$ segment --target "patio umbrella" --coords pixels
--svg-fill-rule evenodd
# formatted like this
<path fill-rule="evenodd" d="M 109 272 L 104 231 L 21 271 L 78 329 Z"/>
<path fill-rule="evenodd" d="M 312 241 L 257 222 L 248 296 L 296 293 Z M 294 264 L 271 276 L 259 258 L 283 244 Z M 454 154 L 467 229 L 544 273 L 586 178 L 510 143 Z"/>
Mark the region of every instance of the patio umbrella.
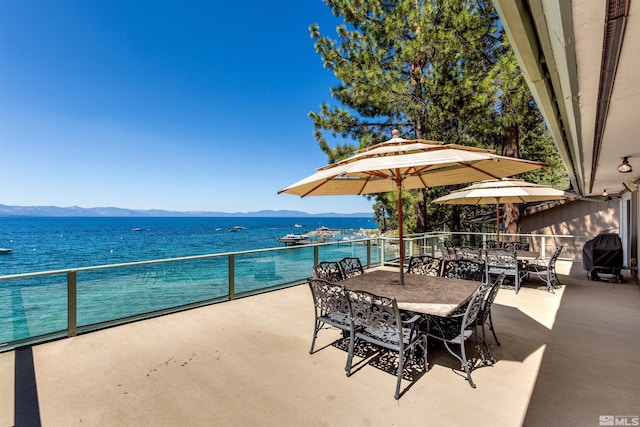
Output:
<path fill-rule="evenodd" d="M 471 182 L 514 175 L 545 166 L 541 163 L 497 155 L 491 150 L 417 139 L 409 140 L 398 137 L 398 131 L 394 129 L 392 139 L 355 152 L 353 156 L 341 161 L 318 169 L 316 173 L 293 184 L 277 192 L 298 195 L 302 197 L 322 195 L 359 195 L 394 191 L 398 192 L 398 221 L 400 252 L 400 282 L 404 283 L 404 245 L 403 238 L 402 189 L 414 189 Z"/>
<path fill-rule="evenodd" d="M 454 191 L 449 194 L 433 200 L 434 203 L 443 204 L 465 204 L 469 205 L 492 204 L 496 204 L 496 224 L 497 240 L 500 241 L 499 227 L 500 221 L 500 209 L 499 207 L 501 203 L 521 203 L 568 199 L 574 197 L 569 193 L 542 185 L 521 180 L 506 178 L 503 179 L 485 180 L 459 190 Z"/>

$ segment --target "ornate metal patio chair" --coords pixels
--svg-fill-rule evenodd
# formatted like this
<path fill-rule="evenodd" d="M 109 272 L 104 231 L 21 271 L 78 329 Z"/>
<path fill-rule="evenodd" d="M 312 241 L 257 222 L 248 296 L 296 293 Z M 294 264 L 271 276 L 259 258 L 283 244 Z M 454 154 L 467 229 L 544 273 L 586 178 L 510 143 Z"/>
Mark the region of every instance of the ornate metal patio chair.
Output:
<path fill-rule="evenodd" d="M 442 254 L 443 259 L 455 259 L 455 249 L 453 245 L 452 247 L 451 241 L 447 240 L 443 240 L 445 241 L 440 241 L 438 242 L 438 246 Z"/>
<path fill-rule="evenodd" d="M 487 277 L 496 276 L 504 273 L 515 281 L 518 272 L 516 255 L 514 250 L 500 249 L 489 249 L 486 251 L 487 273 Z"/>
<path fill-rule="evenodd" d="M 433 257 L 429 255 L 421 255 L 417 256 L 410 256 L 409 263 L 407 273 L 424 275 L 431 276 L 439 276 L 441 271 L 442 265 L 442 259 Z"/>
<path fill-rule="evenodd" d="M 531 243 L 527 242 L 520 241 L 516 246 L 516 250 L 527 251 L 531 250 L 530 249 L 530 244 Z"/>
<path fill-rule="evenodd" d="M 445 317 L 429 316 L 429 330 L 428 337 L 436 339 L 442 342 L 449 353 L 461 362 L 461 368 L 466 374 L 466 378 L 472 388 L 477 388 L 471 377 L 470 363 L 467 358 L 465 344 L 468 339 L 473 338 L 476 350 L 480 355 L 484 363 L 487 363 L 484 354 L 481 348 L 477 332 L 478 326 L 478 318 L 485 296 L 492 287 L 484 285 L 479 287 L 472 297 L 464 312 Z M 459 356 L 452 348 L 453 344 L 459 346 L 460 350 Z M 487 346 L 487 350 L 492 361 L 493 359 Z"/>
<path fill-rule="evenodd" d="M 411 319 L 403 321 L 395 299 L 376 295 L 367 292 L 347 290 L 353 314 L 352 320 L 354 326 L 349 344 L 349 352 L 347 364 L 347 376 L 351 376 L 351 369 L 353 360 L 354 348 L 356 340 L 362 340 L 372 344 L 398 353 L 397 383 L 394 397 L 399 400 L 401 382 L 406 361 L 414 359 L 427 369 L 427 338 L 425 333 L 421 332 L 420 324 L 424 317 L 419 315 L 414 315 Z"/>
<path fill-rule="evenodd" d="M 309 278 L 308 283 L 313 297 L 315 320 L 313 337 L 309 353 L 313 355 L 315 343 L 318 333 L 323 327 L 328 328 L 329 326 L 337 328 L 348 333 L 351 338 L 352 326 L 350 304 L 344 287 L 340 285 L 321 279 Z"/>
<path fill-rule="evenodd" d="M 530 247 L 530 246 L 528 242 L 516 241 L 508 241 L 502 243 L 502 249 L 504 249 L 512 251 L 519 251 L 517 250 L 528 251 Z"/>
<path fill-rule="evenodd" d="M 322 261 L 313 267 L 314 277 L 325 280 L 331 282 L 338 282 L 344 279 L 344 277 L 339 262 L 335 261 Z"/>
<path fill-rule="evenodd" d="M 469 260 L 479 262 L 483 262 L 483 256 L 481 248 L 461 247 L 457 247 L 459 248 L 455 248 L 456 260 Z"/>
<path fill-rule="evenodd" d="M 486 341 L 485 326 L 488 322 L 490 331 L 492 332 L 497 345 L 501 345 L 496 335 L 492 319 L 491 308 L 498 292 L 504 281 L 506 275 L 502 272 L 493 283 L 484 300 L 477 318 L 477 323 L 481 326 L 483 343 L 488 350 L 488 346 Z M 495 362 L 490 353 L 489 353 L 492 362 Z"/>
<path fill-rule="evenodd" d="M 344 278 L 348 278 L 356 276 L 364 273 L 364 269 L 359 258 L 355 257 L 346 257 L 339 261 L 340 266 Z"/>
<path fill-rule="evenodd" d="M 559 287 L 560 283 L 555 269 L 555 265 L 563 246 L 557 248 L 547 264 L 543 264 L 539 262 L 533 262 L 528 265 L 527 272 L 532 275 L 536 276 L 541 280 L 545 282 L 548 291 L 554 293 L 553 289 Z"/>
<path fill-rule="evenodd" d="M 445 260 L 443 264 L 441 277 L 455 278 L 469 280 L 481 282 L 485 281 L 486 275 L 486 269 L 485 262 L 481 262 L 469 260 Z"/>
<path fill-rule="evenodd" d="M 495 240 L 485 240 L 487 241 L 483 242 L 482 247 L 484 249 L 491 249 L 498 248 L 500 244 L 500 243 Z"/>

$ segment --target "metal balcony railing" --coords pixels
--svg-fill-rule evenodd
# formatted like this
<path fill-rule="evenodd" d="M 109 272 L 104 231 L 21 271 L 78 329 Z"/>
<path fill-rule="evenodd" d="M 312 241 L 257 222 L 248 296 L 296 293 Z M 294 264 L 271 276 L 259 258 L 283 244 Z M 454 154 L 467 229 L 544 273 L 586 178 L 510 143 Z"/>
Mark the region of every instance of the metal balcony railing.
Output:
<path fill-rule="evenodd" d="M 240 298 L 304 283 L 319 260 L 338 260 L 344 257 L 359 257 L 367 268 L 382 265 L 398 265 L 399 255 L 398 239 L 390 236 L 365 239 L 206 255 L 0 276 L 0 351 L 54 339 L 74 336 L 81 333 L 201 306 Z M 428 233 L 405 236 L 405 257 L 425 253 L 440 257 L 443 240 L 452 240 L 468 246 L 477 246 L 484 240 L 495 238 L 492 234 L 468 233 Z M 503 235 L 503 239 L 526 239 L 534 250 L 546 257 L 551 255 L 556 246 L 564 246 L 561 258 L 571 259 L 580 257 L 582 245 L 591 237 L 523 235 L 513 236 Z"/>

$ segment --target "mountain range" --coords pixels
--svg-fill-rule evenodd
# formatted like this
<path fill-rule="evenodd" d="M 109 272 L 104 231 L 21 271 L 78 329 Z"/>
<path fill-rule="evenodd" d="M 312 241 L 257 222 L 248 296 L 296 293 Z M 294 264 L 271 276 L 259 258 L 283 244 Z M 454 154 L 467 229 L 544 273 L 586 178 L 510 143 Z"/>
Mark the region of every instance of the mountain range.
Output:
<path fill-rule="evenodd" d="M 20 216 L 39 217 L 326 217 L 361 217 L 370 218 L 374 216 L 372 212 L 365 212 L 344 214 L 331 212 L 315 214 L 291 210 L 263 210 L 252 212 L 236 212 L 188 211 L 184 212 L 163 210 L 140 210 L 109 207 L 81 208 L 77 206 L 67 207 L 45 206 L 13 206 L 0 204 L 0 217 L 16 217 Z"/>

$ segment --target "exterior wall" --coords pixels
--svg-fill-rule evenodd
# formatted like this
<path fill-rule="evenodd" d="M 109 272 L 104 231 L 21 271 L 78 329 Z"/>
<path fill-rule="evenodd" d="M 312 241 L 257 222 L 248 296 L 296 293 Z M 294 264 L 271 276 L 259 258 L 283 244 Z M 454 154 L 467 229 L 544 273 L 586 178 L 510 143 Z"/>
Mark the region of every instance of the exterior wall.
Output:
<path fill-rule="evenodd" d="M 521 234 L 550 234 L 584 236 L 594 237 L 602 232 L 619 232 L 619 203 L 617 199 L 605 203 L 577 200 L 565 203 L 561 203 L 546 210 L 543 205 L 535 212 L 527 213 L 521 217 Z"/>
<path fill-rule="evenodd" d="M 620 219 L 619 200 L 614 200 L 603 203 L 575 200 L 550 207 L 543 205 L 538 207 L 533 211 L 521 216 L 521 234 L 552 235 L 572 235 L 578 237 L 568 246 L 566 240 L 556 241 L 552 238 L 545 238 L 546 253 L 551 253 L 558 245 L 564 245 L 559 259 L 565 261 L 557 264 L 558 272 L 563 274 L 580 275 L 586 275 L 582 265 L 582 248 L 585 242 L 603 232 L 619 233 Z M 532 250 L 540 251 L 542 249 L 534 246 Z M 559 271 L 561 265 L 563 271 Z"/>

